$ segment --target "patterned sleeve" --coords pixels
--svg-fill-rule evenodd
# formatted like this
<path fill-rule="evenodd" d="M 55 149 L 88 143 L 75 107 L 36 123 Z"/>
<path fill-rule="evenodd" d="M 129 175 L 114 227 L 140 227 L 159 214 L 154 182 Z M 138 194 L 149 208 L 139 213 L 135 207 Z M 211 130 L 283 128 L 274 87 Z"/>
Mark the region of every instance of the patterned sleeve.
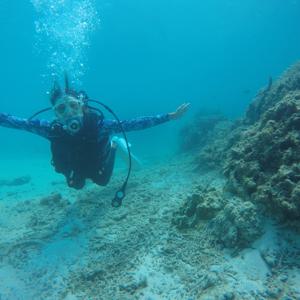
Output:
<path fill-rule="evenodd" d="M 20 118 L 8 114 L 2 113 L 0 113 L 0 126 L 27 131 L 41 136 L 47 138 L 49 137 L 51 128 L 50 122 L 45 120 L 38 120 L 34 119 L 29 121 L 28 119 Z"/>
<path fill-rule="evenodd" d="M 132 131 L 141 130 L 155 126 L 166 122 L 170 120 L 169 115 L 170 114 L 162 114 L 160 115 L 153 116 L 139 117 L 134 119 L 121 121 L 122 126 L 125 132 L 126 131 Z M 111 132 L 112 133 L 120 133 L 121 129 L 117 121 L 109 119 L 105 119 L 102 124 L 103 128 Z"/>

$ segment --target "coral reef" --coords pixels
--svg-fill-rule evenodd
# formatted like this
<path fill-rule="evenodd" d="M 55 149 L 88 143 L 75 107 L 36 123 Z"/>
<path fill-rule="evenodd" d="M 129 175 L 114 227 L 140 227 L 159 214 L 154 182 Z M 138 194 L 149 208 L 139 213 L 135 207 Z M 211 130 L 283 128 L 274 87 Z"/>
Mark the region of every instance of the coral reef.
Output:
<path fill-rule="evenodd" d="M 222 188 L 211 186 L 206 187 L 198 186 L 198 191 L 187 197 L 181 208 L 174 214 L 172 222 L 180 229 L 185 229 L 198 227 L 203 235 L 205 240 L 212 244 L 218 244 L 223 247 L 236 250 L 242 249 L 248 246 L 262 234 L 262 218 L 254 204 L 248 201 L 243 201 L 236 197 L 229 197 L 223 192 Z"/>
<path fill-rule="evenodd" d="M 229 189 L 245 197 L 250 197 L 251 201 L 256 202 L 263 203 L 267 209 L 271 212 L 286 218 L 299 218 L 300 214 L 300 191 L 299 186 L 300 178 L 299 174 L 300 168 L 300 136 L 299 132 L 300 126 L 300 91 L 295 91 L 287 94 L 277 103 L 262 114 L 260 120 L 243 132 L 239 140 L 231 149 L 228 156 L 225 167 L 225 174 L 229 177 L 228 185 Z"/>
<path fill-rule="evenodd" d="M 284 220 L 298 220 L 300 215 L 300 190 L 299 186 L 300 176 L 300 136 L 299 132 L 300 126 L 300 63 L 297 63 L 286 71 L 279 79 L 274 82 L 270 79 L 268 87 L 262 90 L 250 105 L 245 118 L 236 122 L 220 121 L 204 136 L 205 142 L 201 141 L 204 147 L 198 148 L 194 162 L 194 170 L 199 171 L 205 171 L 210 168 L 222 171 L 228 179 L 227 190 L 246 200 L 259 205 L 270 215 L 277 216 Z M 196 123 L 194 128 L 198 128 Z"/>
<path fill-rule="evenodd" d="M 200 171 L 204 171 L 217 169 L 221 169 L 227 157 L 228 150 L 234 143 L 237 138 L 237 133 L 240 129 L 236 130 L 234 126 L 236 126 L 233 122 L 229 121 L 222 121 L 217 124 L 210 132 L 205 143 L 202 148 L 198 149 L 194 160 L 195 170 Z"/>
<path fill-rule="evenodd" d="M 226 158 L 228 150 L 235 140 L 236 139 L 234 133 L 237 125 L 220 114 L 212 114 L 203 112 L 199 113 L 195 115 L 193 121 L 181 129 L 179 136 L 179 147 L 181 153 L 192 153 L 194 157 L 193 164 L 194 171 L 207 171 L 221 168 Z"/>
<path fill-rule="evenodd" d="M 220 244 L 227 248 L 231 248 L 236 250 L 245 248 L 253 242 L 263 233 L 262 218 L 254 204 L 248 201 L 243 201 L 238 198 L 233 198 L 217 215 L 217 216 L 210 221 L 207 227 L 210 238 L 211 239 L 215 240 Z"/>
<path fill-rule="evenodd" d="M 260 91 L 250 105 L 248 109 L 246 114 L 245 123 L 252 124 L 259 120 L 264 113 L 270 108 L 280 101 L 289 93 L 300 89 L 300 61 L 286 70 L 278 80 L 274 83 L 270 79 L 268 86 Z"/>
<path fill-rule="evenodd" d="M 225 201 L 224 197 L 222 193 L 218 188 L 209 186 L 205 187 L 200 185 L 196 188 L 194 193 L 192 195 L 188 196 L 181 208 L 174 214 L 173 223 L 175 225 L 180 229 L 192 228 L 204 221 L 212 219 L 221 210 L 224 205 Z"/>
<path fill-rule="evenodd" d="M 216 113 L 207 112 L 203 112 L 198 112 L 194 117 L 193 121 L 182 128 L 179 135 L 179 143 L 180 151 L 182 152 L 204 147 L 209 141 L 209 137 L 216 126 L 221 122 L 227 121 L 223 115 Z"/>

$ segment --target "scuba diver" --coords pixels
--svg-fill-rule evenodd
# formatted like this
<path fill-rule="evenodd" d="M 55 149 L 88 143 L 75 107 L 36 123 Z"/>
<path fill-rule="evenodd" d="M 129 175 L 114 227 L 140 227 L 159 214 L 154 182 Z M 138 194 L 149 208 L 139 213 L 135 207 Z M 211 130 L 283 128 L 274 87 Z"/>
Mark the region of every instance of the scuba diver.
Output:
<path fill-rule="evenodd" d="M 168 113 L 154 116 L 140 117 L 134 119 L 121 121 L 108 106 L 98 101 L 90 99 L 84 91 L 78 92 L 70 88 L 67 75 L 65 78 L 65 88 L 62 89 L 56 80 L 50 94 L 51 107 L 41 110 L 28 119 L 19 118 L 5 113 L 0 113 L 0 126 L 18 129 L 25 130 L 43 137 L 49 140 L 51 145 L 52 158 L 51 162 L 55 169 L 55 171 L 64 175 L 69 187 L 77 189 L 83 189 L 86 179 L 90 179 L 95 183 L 102 186 L 107 185 L 112 175 L 118 142 L 118 138 L 112 135 L 123 133 L 127 148 L 129 159 L 129 169 L 126 180 L 120 189 L 116 193 L 115 197 L 112 202 L 112 206 L 120 206 L 125 195 L 125 191 L 131 168 L 131 154 L 127 138 L 125 132 L 144 129 L 155 126 L 180 117 L 188 110 L 190 103 L 185 103 L 179 106 L 175 112 Z M 35 119 L 36 115 L 49 110 L 53 110 L 56 118 L 52 122 L 42 119 Z M 116 120 L 110 119 L 105 119 L 101 110 L 89 105 L 90 102 L 99 104 L 107 110 L 114 116 Z"/>

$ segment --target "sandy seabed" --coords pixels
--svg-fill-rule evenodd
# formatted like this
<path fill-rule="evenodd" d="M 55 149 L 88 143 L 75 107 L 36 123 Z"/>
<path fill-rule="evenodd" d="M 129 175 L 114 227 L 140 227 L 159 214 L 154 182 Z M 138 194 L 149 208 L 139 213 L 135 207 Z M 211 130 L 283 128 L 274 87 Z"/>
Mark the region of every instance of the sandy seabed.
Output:
<path fill-rule="evenodd" d="M 111 208 L 111 200 L 125 175 L 125 171 L 117 169 L 109 186 L 102 188 L 89 183 L 83 191 L 75 191 L 67 188 L 62 177 L 54 173 L 44 160 L 30 161 L 31 180 L 21 185 L 2 185 L 0 192 L 0 244 L 0 299 L 102 299 L 106 300 L 121 299 L 184 299 L 188 300 L 197 299 L 300 299 L 300 236 L 265 217 L 262 222 L 263 232 L 252 243 L 242 248 L 228 248 L 209 236 L 209 220 L 200 221 L 196 226 L 178 227 L 175 220 L 183 206 L 195 191 L 206 191 L 212 189 L 222 192 L 223 201 L 230 202 L 232 196 L 222 191 L 226 180 L 216 171 L 202 172 L 193 168 L 193 157 L 185 155 L 176 157 L 165 163 L 148 166 L 134 170 L 128 186 L 127 195 L 121 208 Z M 23 167 L 6 174 L 6 179 L 29 175 L 25 161 Z"/>

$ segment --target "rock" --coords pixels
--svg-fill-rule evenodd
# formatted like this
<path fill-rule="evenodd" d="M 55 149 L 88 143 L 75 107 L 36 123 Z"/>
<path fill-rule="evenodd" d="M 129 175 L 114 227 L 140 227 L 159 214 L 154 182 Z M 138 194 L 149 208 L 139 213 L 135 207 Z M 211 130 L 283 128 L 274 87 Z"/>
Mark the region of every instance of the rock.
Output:
<path fill-rule="evenodd" d="M 260 252 L 261 256 L 270 269 L 275 268 L 278 262 L 277 255 L 277 253 L 276 252 L 272 250 L 267 248 L 268 249 L 265 249 Z"/>
<path fill-rule="evenodd" d="M 234 300 L 235 298 L 235 296 L 233 292 L 226 292 L 225 294 L 221 296 L 220 300 Z"/>
<path fill-rule="evenodd" d="M 223 146 L 222 163 L 225 175 L 228 179 L 227 189 L 241 197 L 263 206 L 270 215 L 278 217 L 284 220 L 299 220 L 300 214 L 300 144 L 300 62 L 290 68 L 275 82 L 270 81 L 269 86 L 259 93 L 250 106 L 244 119 L 229 133 L 227 145 Z"/>
<path fill-rule="evenodd" d="M 148 286 L 147 279 L 146 277 L 140 277 L 139 280 L 133 283 L 127 284 L 123 284 L 119 285 L 119 289 L 127 292 L 131 294 L 134 294 L 137 290 L 145 288 Z"/>
<path fill-rule="evenodd" d="M 126 218 L 128 214 L 127 212 L 123 212 L 125 213 L 121 213 L 114 216 L 111 218 L 115 221 L 120 221 Z"/>
<path fill-rule="evenodd" d="M 188 151 L 194 149 L 198 147 L 202 147 L 208 143 L 209 138 L 210 134 L 219 123 L 226 121 L 226 118 L 218 113 L 210 112 L 202 113 L 204 112 L 198 112 L 194 117 L 193 122 L 187 125 L 181 129 L 180 134 L 180 151 Z"/>
<path fill-rule="evenodd" d="M 259 93 L 249 107 L 246 116 L 245 120 L 248 124 L 252 124 L 260 119 L 263 113 L 280 101 L 285 95 L 291 91 L 298 90 L 300 89 L 300 78 L 299 73 L 300 67 L 300 63 L 296 63 L 296 64 L 292 66 L 275 82 L 269 81 L 268 86 Z"/>
<path fill-rule="evenodd" d="M 242 198 L 261 206 L 269 215 L 287 221 L 300 220 L 300 109 L 300 61 L 287 70 L 276 82 L 270 81 L 266 88 L 262 89 L 251 104 L 244 118 L 233 123 L 221 120 L 213 124 L 201 121 L 202 115 L 197 117 L 193 126 L 188 126 L 183 129 L 181 136 L 181 142 L 187 151 L 197 145 L 199 150 L 195 157 L 194 166 L 195 171 L 211 168 L 223 169 L 224 174 L 228 179 L 227 190 Z M 180 219 L 178 227 L 188 228 L 196 226 L 200 219 L 210 219 L 216 211 L 210 206 L 206 206 L 203 201 L 203 207 L 197 211 L 198 218 L 195 211 L 185 220 Z"/>
<path fill-rule="evenodd" d="M 172 223 L 181 229 L 195 228 L 198 224 L 202 224 L 207 230 L 200 229 L 204 232 L 207 231 L 208 237 L 202 237 L 206 240 L 213 240 L 226 247 L 240 250 L 249 245 L 259 237 L 262 233 L 262 218 L 254 204 L 249 201 L 243 201 L 237 197 L 233 197 L 227 200 L 221 187 L 217 188 L 213 187 L 206 187 L 202 190 L 195 193 L 188 197 L 180 209 L 173 216 Z"/>
<path fill-rule="evenodd" d="M 224 199 L 222 190 L 220 188 L 210 187 L 206 187 L 202 188 L 202 190 L 198 187 L 196 192 L 187 198 L 182 206 L 179 211 L 174 214 L 172 222 L 179 228 L 181 229 L 194 227 L 202 221 L 205 221 L 213 218 L 222 207 L 225 200 Z"/>
<path fill-rule="evenodd" d="M 288 280 L 288 276 L 285 274 L 281 274 L 283 275 L 280 275 L 279 279 L 283 282 L 287 282 Z"/>
<path fill-rule="evenodd" d="M 97 270 L 92 270 L 92 271 L 87 273 L 83 275 L 83 279 L 87 281 L 92 281 L 99 280 L 103 279 L 106 274 L 106 272 L 104 270 L 100 269 L 95 269 Z"/>
<path fill-rule="evenodd" d="M 234 198 L 231 203 L 228 203 L 218 214 L 215 218 L 210 221 L 209 226 L 209 230 L 208 234 L 212 235 L 214 239 L 228 248 L 241 249 L 249 245 L 259 237 L 263 233 L 261 217 L 256 207 L 252 203 L 248 201 L 244 202 L 238 198 Z"/>
<path fill-rule="evenodd" d="M 50 195 L 42 198 L 40 200 L 40 204 L 42 205 L 51 206 L 51 205 L 60 203 L 62 199 L 62 195 L 59 193 L 54 193 Z"/>
<path fill-rule="evenodd" d="M 300 94 L 300 91 L 292 91 L 285 93 L 284 98 L 278 98 L 278 102 L 270 106 L 265 112 L 261 112 L 260 117 L 256 122 L 244 131 L 239 140 L 232 148 L 225 163 L 225 173 L 228 178 L 228 189 L 242 196 L 250 198 L 253 202 L 262 203 L 272 215 L 277 215 L 286 219 L 299 218 L 300 214 L 300 204 L 299 200 L 300 190 L 299 186 L 300 180 L 299 172 L 300 168 L 300 104 L 297 98 Z"/>
<path fill-rule="evenodd" d="M 220 265 L 221 266 L 216 265 L 212 265 L 209 270 L 211 271 L 209 272 L 213 272 L 217 274 L 221 274 L 224 270 L 224 267 Z"/>
<path fill-rule="evenodd" d="M 14 179 L 10 180 L 0 180 L 0 186 L 5 186 L 3 185 L 10 186 L 18 186 L 22 185 L 27 184 L 31 181 L 31 177 L 29 176 L 21 176 L 23 177 L 18 177 Z"/>
<path fill-rule="evenodd" d="M 204 277 L 202 283 L 201 281 L 201 286 L 203 290 L 204 290 L 211 287 L 215 286 L 219 280 L 219 277 L 215 274 L 217 273 L 210 273 L 208 274 Z"/>
<path fill-rule="evenodd" d="M 275 288 L 271 289 L 266 290 L 266 292 L 265 292 L 267 297 L 271 299 L 278 299 L 282 291 L 282 289 L 280 288 Z"/>

